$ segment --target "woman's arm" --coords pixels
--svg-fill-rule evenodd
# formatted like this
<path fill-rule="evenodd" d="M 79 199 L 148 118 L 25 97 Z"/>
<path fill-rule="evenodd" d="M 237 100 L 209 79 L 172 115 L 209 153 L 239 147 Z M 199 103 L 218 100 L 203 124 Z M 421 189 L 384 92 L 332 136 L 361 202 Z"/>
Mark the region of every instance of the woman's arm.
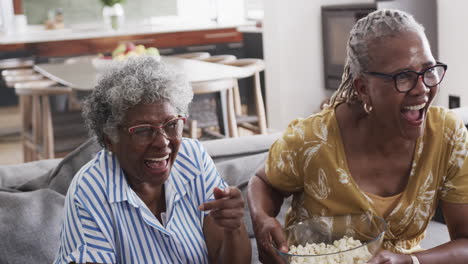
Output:
<path fill-rule="evenodd" d="M 451 241 L 431 249 L 419 252 L 414 254 L 418 259 L 421 264 L 438 264 L 442 263 L 459 264 L 464 264 L 468 263 L 468 204 L 461 204 L 449 203 L 441 201 L 441 205 L 451 238 Z M 367 263 L 378 264 L 397 264 L 412 264 L 413 262 L 408 255 L 396 254 L 386 251 L 384 251 Z"/>
<path fill-rule="evenodd" d="M 441 201 L 441 205 L 449 232 L 450 233 L 451 241 L 432 249 L 415 254 L 421 262 L 425 264 L 440 263 L 460 264 L 468 263 L 468 204 L 458 204 L 445 202 Z"/>
<path fill-rule="evenodd" d="M 211 212 L 205 218 L 203 229 L 210 259 L 210 263 L 221 263 L 246 264 L 251 262 L 251 248 L 250 241 L 247 234 L 243 219 L 244 202 L 240 190 L 234 187 L 228 187 L 224 190 L 217 188 L 214 189 L 215 200 L 205 203 L 200 206 L 200 210 Z"/>
<path fill-rule="evenodd" d="M 273 188 L 266 177 L 264 165 L 257 172 L 255 176 L 250 181 L 248 187 L 248 202 L 257 244 L 260 261 L 264 263 L 281 263 L 279 256 L 271 246 L 272 243 L 276 244 L 281 251 L 286 252 L 289 250 L 282 229 L 281 225 L 275 218 L 279 212 L 283 203 L 284 198 L 291 195 L 288 193 L 283 193 Z"/>

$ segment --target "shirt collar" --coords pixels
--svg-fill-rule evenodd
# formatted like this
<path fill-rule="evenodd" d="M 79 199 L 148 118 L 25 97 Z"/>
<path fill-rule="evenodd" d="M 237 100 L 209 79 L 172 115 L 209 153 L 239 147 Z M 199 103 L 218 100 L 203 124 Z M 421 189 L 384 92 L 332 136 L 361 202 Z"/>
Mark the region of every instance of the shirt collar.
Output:
<path fill-rule="evenodd" d="M 107 186 L 106 191 L 110 203 L 127 201 L 134 207 L 138 208 L 140 205 L 135 197 L 136 194 L 133 189 L 129 186 L 128 182 L 116 156 L 112 153 L 104 149 L 98 153 L 98 158 L 101 164 L 101 170 L 104 174 L 107 180 Z M 187 192 L 188 185 L 195 179 L 195 175 L 200 173 L 198 169 L 194 169 L 192 165 L 187 161 L 189 158 L 182 150 L 178 155 L 171 169 L 170 175 L 166 183 L 166 192 L 172 196 L 177 193 L 179 198 L 184 196 Z M 190 170 L 190 174 L 186 172 Z"/>

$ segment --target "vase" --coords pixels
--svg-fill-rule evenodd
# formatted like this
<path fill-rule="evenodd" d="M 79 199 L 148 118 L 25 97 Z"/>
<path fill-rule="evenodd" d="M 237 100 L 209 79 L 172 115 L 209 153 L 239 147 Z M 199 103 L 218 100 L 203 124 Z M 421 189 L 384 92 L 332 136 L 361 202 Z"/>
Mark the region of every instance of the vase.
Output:
<path fill-rule="evenodd" d="M 117 3 L 111 6 L 104 6 L 102 12 L 103 17 L 106 27 L 110 29 L 117 30 L 123 25 L 125 16 L 124 10 L 121 4 Z"/>

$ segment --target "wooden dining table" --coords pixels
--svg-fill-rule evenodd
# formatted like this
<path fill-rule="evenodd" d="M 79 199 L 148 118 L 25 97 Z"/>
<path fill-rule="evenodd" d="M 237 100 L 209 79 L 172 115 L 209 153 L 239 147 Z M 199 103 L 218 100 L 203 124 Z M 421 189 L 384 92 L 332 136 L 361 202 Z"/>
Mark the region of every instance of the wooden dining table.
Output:
<path fill-rule="evenodd" d="M 73 63 L 52 63 L 36 64 L 34 67 L 35 70 L 45 76 L 63 85 L 79 91 L 92 91 L 96 85 L 101 73 L 94 67 L 91 59 L 79 60 Z M 245 70 L 239 67 L 200 61 L 176 57 L 162 56 L 161 60 L 175 70 L 184 74 L 189 82 L 193 84 L 195 83 L 227 79 L 235 79 L 242 78 L 246 76 Z M 218 118 L 221 132 L 227 137 L 229 137 L 228 125 L 227 106 L 225 91 L 221 91 L 217 95 L 219 101 Z"/>

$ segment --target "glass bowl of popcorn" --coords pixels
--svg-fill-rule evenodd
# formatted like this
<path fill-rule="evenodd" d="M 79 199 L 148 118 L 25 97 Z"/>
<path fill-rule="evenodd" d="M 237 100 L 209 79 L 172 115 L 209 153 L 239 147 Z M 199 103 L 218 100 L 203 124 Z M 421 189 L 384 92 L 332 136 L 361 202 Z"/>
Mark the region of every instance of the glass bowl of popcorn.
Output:
<path fill-rule="evenodd" d="M 316 216 L 301 222 L 291 225 L 284 230 L 289 247 L 289 252 L 285 253 L 278 250 L 277 251 L 286 263 L 295 264 L 357 264 L 365 263 L 375 255 L 380 250 L 385 232 L 387 227 L 386 223 L 381 217 L 371 214 L 358 214 L 354 215 L 332 216 Z"/>

